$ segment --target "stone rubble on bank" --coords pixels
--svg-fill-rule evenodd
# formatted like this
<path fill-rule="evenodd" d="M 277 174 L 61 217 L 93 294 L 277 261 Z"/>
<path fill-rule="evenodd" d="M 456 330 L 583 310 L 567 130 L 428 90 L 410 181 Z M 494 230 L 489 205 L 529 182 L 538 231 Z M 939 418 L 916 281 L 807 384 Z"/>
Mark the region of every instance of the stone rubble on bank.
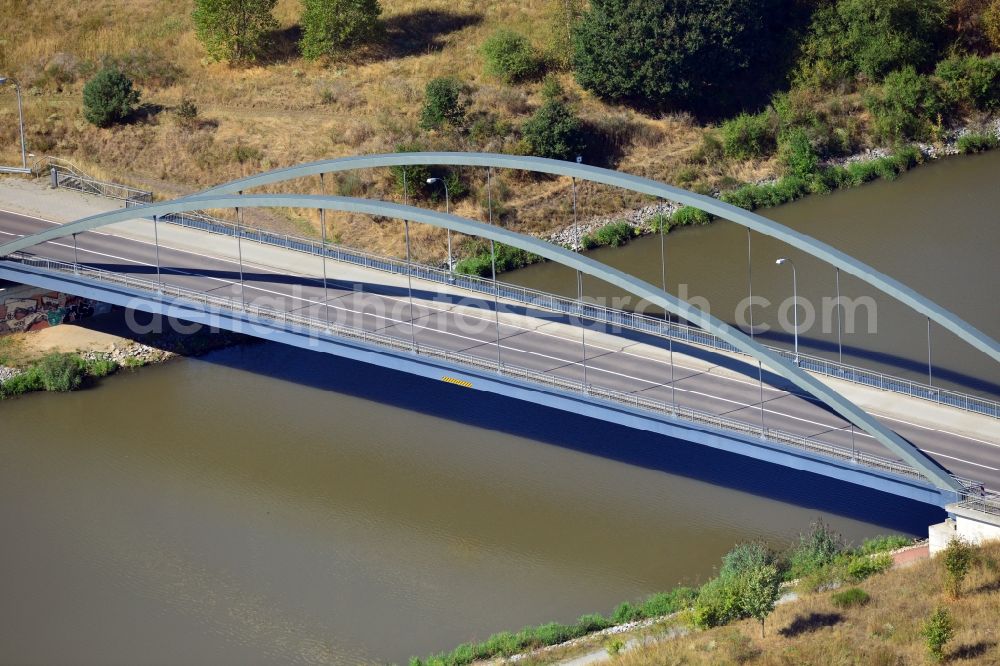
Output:
<path fill-rule="evenodd" d="M 615 214 L 593 217 L 579 223 L 579 239 L 610 223 L 625 221 L 632 225 L 638 235 L 644 235 L 655 231 L 652 221 L 657 215 L 670 215 L 683 206 L 674 202 L 663 202 L 641 208 L 622 211 Z M 977 131 L 967 126 L 962 126 L 949 133 L 941 144 L 916 143 L 912 145 L 920 150 L 927 161 L 960 154 L 957 143 L 962 136 Z M 891 151 L 876 147 L 846 157 L 824 161 L 823 166 L 845 166 L 852 163 L 870 161 L 890 156 Z M 542 239 L 577 251 L 577 231 L 572 224 L 544 236 Z M 1000 117 L 988 121 L 982 131 L 991 132 L 1000 140 Z M 777 176 L 755 181 L 755 185 L 772 184 L 778 180 Z M 723 193 L 716 191 L 710 195 L 717 198 Z"/>
<path fill-rule="evenodd" d="M 175 356 L 172 352 L 162 350 L 136 342 L 129 341 L 124 343 L 115 343 L 109 352 L 90 351 L 82 353 L 81 357 L 86 361 L 99 360 L 111 360 L 124 367 L 159 363 Z"/>
<path fill-rule="evenodd" d="M 4 366 L 0 366 L 0 384 L 5 382 L 20 374 L 23 372 L 15 368 Z"/>

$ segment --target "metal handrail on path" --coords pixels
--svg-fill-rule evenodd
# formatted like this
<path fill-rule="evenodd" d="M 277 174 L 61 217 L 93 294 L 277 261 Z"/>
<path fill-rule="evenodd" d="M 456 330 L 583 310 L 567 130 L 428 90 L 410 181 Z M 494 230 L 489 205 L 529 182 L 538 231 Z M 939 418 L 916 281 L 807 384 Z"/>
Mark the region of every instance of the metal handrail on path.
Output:
<path fill-rule="evenodd" d="M 221 297 L 123 274 L 18 252 L 4 258 L 25 265 L 140 290 L 154 295 L 169 296 L 200 305 L 242 313 L 268 321 L 361 341 L 381 347 L 449 361 L 516 379 L 585 395 L 608 402 L 756 437 L 765 441 L 780 444 L 921 481 L 926 481 L 921 473 L 905 463 L 772 428 L 766 428 L 704 411 L 574 380 L 478 356 L 411 342 L 406 340 L 263 306 L 244 304 L 238 299 Z"/>
<path fill-rule="evenodd" d="M 75 190 L 85 193 L 123 201 L 129 206 L 134 205 L 143 205 L 152 203 L 152 192 L 115 183 L 94 179 L 86 176 L 76 170 L 70 170 L 60 164 L 50 163 L 50 175 L 52 186 Z"/>
<path fill-rule="evenodd" d="M 325 255 L 329 259 L 395 274 L 405 275 L 492 296 L 495 290 L 500 298 L 567 315 L 574 315 L 594 321 L 731 353 L 745 354 L 718 337 L 694 326 L 666 321 L 662 318 L 607 307 L 524 287 L 498 282 L 495 289 L 493 280 L 452 272 L 446 269 L 405 261 L 366 251 L 285 234 L 281 234 L 235 224 L 206 215 L 187 213 L 161 216 L 162 221 L 215 234 L 235 237 L 238 233 L 242 239 L 319 256 Z M 926 384 L 816 356 L 799 353 L 799 367 L 810 372 L 913 397 L 1000 419 L 1000 402 Z M 795 360 L 795 353 L 780 348 L 767 346 L 773 351 L 790 360 Z"/>

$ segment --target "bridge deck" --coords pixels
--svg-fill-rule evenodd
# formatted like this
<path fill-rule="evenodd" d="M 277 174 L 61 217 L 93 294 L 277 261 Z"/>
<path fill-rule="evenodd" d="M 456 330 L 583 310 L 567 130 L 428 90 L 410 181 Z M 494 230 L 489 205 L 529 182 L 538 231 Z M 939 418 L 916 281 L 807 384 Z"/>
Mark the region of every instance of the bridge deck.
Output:
<path fill-rule="evenodd" d="M 496 360 L 496 316 L 482 296 L 415 280 L 413 308 L 409 306 L 406 277 L 328 261 L 329 291 L 323 292 L 321 259 L 292 251 L 243 242 L 246 300 L 343 324 L 440 347 Z M 674 345 L 673 366 L 665 342 L 587 330 L 587 374 L 589 383 L 695 408 L 760 425 L 760 394 L 755 367 L 741 373 L 746 359 Z M 1000 425 L 996 420 L 836 380 L 824 379 L 936 458 L 956 474 L 985 481 L 989 487 L 1000 488 Z M 583 379 L 584 369 L 580 330 L 561 318 L 511 304 L 499 314 L 502 359 L 506 362 L 577 380 Z M 241 297 L 235 240 L 164 224 L 159 227 L 164 283 L 219 295 Z M 850 448 L 887 455 L 867 434 L 852 433 L 844 420 L 806 398 L 764 383 L 764 418 L 768 426 Z M 155 250 L 150 222 L 137 220 L 78 237 L 80 263 L 155 279 Z M 0 217 L 0 237 L 35 233 L 49 226 L 50 222 L 3 213 Z M 73 262 L 73 244 L 65 240 L 47 243 L 34 249 L 37 255 Z"/>

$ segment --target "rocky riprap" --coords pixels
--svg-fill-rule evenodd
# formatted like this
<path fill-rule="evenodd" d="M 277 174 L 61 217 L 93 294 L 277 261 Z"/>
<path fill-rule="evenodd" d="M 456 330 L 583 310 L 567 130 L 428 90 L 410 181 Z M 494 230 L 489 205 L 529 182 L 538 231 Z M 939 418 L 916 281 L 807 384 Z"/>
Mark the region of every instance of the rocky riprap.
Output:
<path fill-rule="evenodd" d="M 115 343 L 109 352 L 90 351 L 82 353 L 81 357 L 88 361 L 97 360 L 111 360 L 122 366 L 144 365 L 161 362 L 172 357 L 173 353 L 135 342 Z"/>
<path fill-rule="evenodd" d="M 20 374 L 22 372 L 15 368 L 4 366 L 0 366 L 0 384 Z"/>
<path fill-rule="evenodd" d="M 577 232 L 580 238 L 610 223 L 625 221 L 632 225 L 639 236 L 655 231 L 651 221 L 658 215 L 670 215 L 683 206 L 674 202 L 663 202 L 641 208 L 622 211 L 615 214 L 589 218 L 580 222 L 578 230 L 571 224 L 541 238 L 573 250 L 577 249 Z M 931 160 L 959 154 L 957 143 L 960 137 L 976 131 L 991 133 L 1000 138 L 1000 117 L 989 121 L 979 131 L 965 126 L 950 131 L 940 144 L 915 143 L 914 146 L 920 150 L 925 159 Z M 824 166 L 845 166 L 852 163 L 870 161 L 890 156 L 891 151 L 881 148 L 872 148 L 846 157 L 824 161 Z M 778 176 L 755 181 L 756 185 L 771 184 L 778 181 Z M 718 198 L 722 192 L 713 192 L 711 196 Z"/>

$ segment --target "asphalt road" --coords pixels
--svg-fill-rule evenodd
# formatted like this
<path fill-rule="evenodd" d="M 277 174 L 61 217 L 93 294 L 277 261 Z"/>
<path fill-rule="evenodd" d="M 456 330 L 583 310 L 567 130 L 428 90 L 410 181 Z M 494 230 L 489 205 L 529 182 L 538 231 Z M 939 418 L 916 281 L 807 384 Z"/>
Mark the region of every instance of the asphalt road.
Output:
<path fill-rule="evenodd" d="M 583 345 L 545 324 L 553 320 L 547 313 L 544 319 L 504 316 L 499 327 L 502 361 L 580 381 L 585 375 L 591 384 L 663 400 L 759 425 L 761 421 L 761 390 L 754 368 L 751 376 L 711 373 L 682 354 L 655 356 L 638 353 L 638 342 L 627 340 L 604 346 L 592 336 L 586 347 L 586 363 Z M 313 275 L 289 273 L 257 264 L 244 265 L 245 300 L 393 336 L 496 360 L 497 327 L 493 311 L 486 309 L 455 311 L 455 303 L 416 288 L 412 309 L 406 289 L 373 271 L 371 283 L 338 281 L 339 266 L 331 260 L 327 288 Z M 932 456 L 955 474 L 981 481 L 991 488 L 1000 488 L 1000 443 L 924 423 L 879 416 L 891 428 Z M 763 384 L 763 417 L 767 426 L 827 442 L 891 457 L 872 437 L 852 430 L 847 422 L 804 396 Z M 239 264 L 234 261 L 202 253 L 164 246 L 159 251 L 162 279 L 165 284 L 238 299 L 241 295 Z M 156 280 L 156 253 L 154 245 L 97 231 L 79 235 L 75 252 L 82 264 Z M 0 211 L 0 242 L 43 230 L 53 223 Z M 74 261 L 73 239 L 65 238 L 32 248 L 32 254 L 70 262 Z M 919 413 L 922 401 L 914 401 L 914 414 Z"/>

